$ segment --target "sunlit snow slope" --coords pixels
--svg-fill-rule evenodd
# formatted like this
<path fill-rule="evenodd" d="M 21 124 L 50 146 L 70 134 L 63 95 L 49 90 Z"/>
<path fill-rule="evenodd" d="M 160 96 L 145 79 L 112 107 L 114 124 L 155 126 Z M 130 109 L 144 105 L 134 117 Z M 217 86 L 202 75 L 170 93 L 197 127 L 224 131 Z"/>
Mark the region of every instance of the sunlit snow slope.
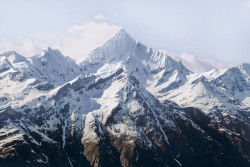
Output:
<path fill-rule="evenodd" d="M 123 29 L 102 46 L 95 49 L 83 60 L 77 63 L 68 57 L 63 56 L 60 51 L 49 48 L 40 54 L 29 58 L 24 57 L 13 51 L 7 52 L 0 55 L 0 166 L 141 166 L 249 166 L 250 160 L 250 64 L 245 63 L 239 66 L 227 69 L 216 69 L 203 73 L 194 73 L 184 66 L 181 61 L 162 52 L 146 46 L 131 38 Z"/>

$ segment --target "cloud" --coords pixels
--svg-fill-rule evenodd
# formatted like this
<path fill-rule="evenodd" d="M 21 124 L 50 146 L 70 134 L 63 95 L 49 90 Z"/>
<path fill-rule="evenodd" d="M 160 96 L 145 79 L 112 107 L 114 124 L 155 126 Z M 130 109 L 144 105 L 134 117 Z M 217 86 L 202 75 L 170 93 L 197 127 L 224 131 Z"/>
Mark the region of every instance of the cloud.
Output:
<path fill-rule="evenodd" d="M 216 68 L 220 69 L 223 68 L 229 67 L 231 65 L 224 65 L 217 62 L 213 60 L 209 59 L 204 59 L 198 58 L 194 55 L 193 54 L 185 53 L 178 54 L 174 52 L 169 52 L 164 50 L 160 52 L 162 52 L 177 59 L 178 60 L 182 61 L 183 64 L 190 70 L 194 72 L 206 72 Z"/>
<path fill-rule="evenodd" d="M 94 20 L 99 21 L 107 21 L 108 19 L 109 18 L 103 15 L 104 14 L 98 13 L 100 14 L 96 14 L 93 18 Z"/>
<path fill-rule="evenodd" d="M 14 50 L 23 55 L 29 57 L 40 53 L 48 47 L 58 49 L 64 54 L 62 55 L 68 56 L 74 59 L 79 60 L 86 58 L 87 54 L 96 48 L 104 44 L 108 40 L 114 36 L 121 28 L 121 27 L 109 24 L 104 22 L 100 23 L 98 22 L 92 21 L 81 25 L 74 25 L 68 28 L 68 31 L 65 33 L 61 33 L 57 32 L 53 33 L 39 33 L 30 38 L 20 38 L 14 41 L 12 41 L 6 38 L 0 38 L 0 53 L 2 53 L 10 50 Z"/>
<path fill-rule="evenodd" d="M 186 53 L 181 53 L 181 55 L 179 57 L 181 61 L 182 61 L 184 65 L 188 67 L 191 71 L 196 72 L 206 72 L 216 68 L 221 68 L 225 67 L 221 64 L 210 59 L 205 59 L 197 58 L 195 55 Z"/>

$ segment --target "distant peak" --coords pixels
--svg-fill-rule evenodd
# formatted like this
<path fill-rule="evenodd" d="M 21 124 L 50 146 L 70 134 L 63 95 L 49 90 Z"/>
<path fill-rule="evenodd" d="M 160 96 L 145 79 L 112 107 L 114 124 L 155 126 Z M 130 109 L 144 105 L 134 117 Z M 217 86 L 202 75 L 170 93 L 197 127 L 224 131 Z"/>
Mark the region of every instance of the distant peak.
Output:
<path fill-rule="evenodd" d="M 53 49 L 49 47 L 47 49 L 43 51 L 40 55 L 40 57 L 47 56 L 63 56 L 61 52 L 57 49 Z"/>
<path fill-rule="evenodd" d="M 28 60 L 23 56 L 17 53 L 16 51 L 12 50 L 13 51 L 8 51 L 2 54 L 0 54 L 0 56 L 2 56 L 6 58 L 6 60 L 7 60 L 13 64 L 15 63 L 22 62 L 28 62 Z"/>
<path fill-rule="evenodd" d="M 52 51 L 51 47 L 49 47 L 48 46 L 47 51 Z"/>
<path fill-rule="evenodd" d="M 49 47 L 43 51 L 46 52 L 58 52 L 60 50 L 56 49 L 52 49 L 51 47 Z"/>
<path fill-rule="evenodd" d="M 243 63 L 239 66 L 245 68 L 249 68 L 250 66 L 250 64 L 248 63 Z"/>
<path fill-rule="evenodd" d="M 7 56 L 14 55 L 21 55 L 16 52 L 17 51 L 12 50 L 10 51 L 5 52 L 1 55 L 9 55 Z"/>
<path fill-rule="evenodd" d="M 250 64 L 248 63 L 244 63 L 239 66 L 238 67 L 239 69 L 248 73 L 249 76 L 250 74 Z"/>
<path fill-rule="evenodd" d="M 245 70 L 250 69 L 250 64 L 248 63 L 243 63 L 237 66 L 234 66 L 228 69 L 228 70 L 232 70 L 230 71 L 235 70 L 241 70 L 241 69 Z"/>
<path fill-rule="evenodd" d="M 5 52 L 5 53 L 10 54 L 17 54 L 17 52 L 13 50 L 9 51 Z"/>

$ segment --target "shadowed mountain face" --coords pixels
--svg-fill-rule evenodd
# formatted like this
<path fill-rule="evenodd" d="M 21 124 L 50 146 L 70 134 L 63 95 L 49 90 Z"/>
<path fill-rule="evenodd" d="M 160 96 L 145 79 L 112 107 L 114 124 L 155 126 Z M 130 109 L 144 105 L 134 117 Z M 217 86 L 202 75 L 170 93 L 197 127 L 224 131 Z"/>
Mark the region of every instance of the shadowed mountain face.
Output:
<path fill-rule="evenodd" d="M 28 59 L 14 52 L 6 52 L 0 56 L 0 166 L 46 166 L 50 167 L 57 166 L 125 166 L 217 166 L 250 166 L 250 112 L 248 102 L 249 94 L 248 90 L 250 69 L 248 64 L 232 68 L 212 80 L 201 74 L 193 73 L 189 70 L 179 61 L 158 51 L 147 47 L 132 39 L 125 31 L 121 30 L 117 35 L 105 44 L 92 52 L 87 59 L 78 64 L 69 58 L 65 57 L 57 50 L 48 49 L 41 54 Z"/>

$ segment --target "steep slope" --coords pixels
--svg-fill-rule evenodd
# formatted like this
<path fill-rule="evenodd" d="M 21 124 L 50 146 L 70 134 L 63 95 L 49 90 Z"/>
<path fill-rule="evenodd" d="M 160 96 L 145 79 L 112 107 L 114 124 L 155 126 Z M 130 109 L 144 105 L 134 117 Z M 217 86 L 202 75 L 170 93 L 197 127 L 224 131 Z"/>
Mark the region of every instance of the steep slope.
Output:
<path fill-rule="evenodd" d="M 0 54 L 1 60 L 2 62 L 4 58 L 7 62 L 8 60 L 9 65 L 12 66 L 12 67 L 20 70 L 21 67 L 25 67 L 26 66 L 25 63 L 28 63 L 28 60 L 23 56 L 19 54 L 14 51 L 10 51 L 6 52 L 2 54 Z M 12 65 L 13 63 L 13 67 Z"/>
<path fill-rule="evenodd" d="M 158 92 L 163 93 L 175 88 L 177 88 L 182 85 L 187 81 L 186 76 L 192 73 L 182 63 L 167 55 L 161 52 L 145 46 L 137 41 L 132 39 L 124 30 L 120 30 L 118 34 L 101 47 L 98 48 L 91 53 L 88 58 L 81 63 L 87 73 L 91 73 L 97 76 L 103 76 L 108 75 L 117 69 L 122 68 L 130 74 L 136 77 L 150 92 L 154 94 Z"/>
<path fill-rule="evenodd" d="M 0 166 L 249 166 L 250 160 L 250 134 L 249 109 L 245 103 L 248 96 L 249 68 L 247 64 L 238 67 L 235 73 L 230 69 L 221 75 L 215 70 L 206 74 L 195 74 L 190 71 L 179 61 L 161 52 L 145 46 L 131 38 L 123 29 L 105 44 L 92 52 L 87 59 L 78 64 L 69 58 L 65 57 L 57 50 L 47 49 L 41 54 L 28 59 L 14 52 L 8 52 L 0 56 L 0 84 L 1 88 L 0 99 Z M 246 92 L 242 97 L 241 92 Z M 208 74 L 211 78 L 206 78 Z"/>
<path fill-rule="evenodd" d="M 185 85 L 182 86 L 174 90 L 169 91 L 164 98 L 172 100 L 184 107 L 188 107 L 193 106 L 197 107 L 203 110 L 208 113 L 212 112 L 212 111 L 215 107 L 220 109 L 224 109 L 224 108 L 232 110 L 238 109 L 240 102 L 232 96 L 222 91 L 213 84 L 208 81 L 203 75 L 197 74 L 193 74 L 188 76 L 187 75 L 188 81 Z"/>
<path fill-rule="evenodd" d="M 7 74 L 12 72 L 16 72 L 24 70 L 30 65 L 28 60 L 23 56 L 19 54 L 14 51 L 9 51 L 2 54 L 0 54 L 0 75 L 2 79 Z"/>
<path fill-rule="evenodd" d="M 0 91 L 1 89 L 0 98 L 0 107 L 4 107 L 2 106 L 5 105 L 10 102 L 14 102 L 16 100 L 23 100 L 24 96 L 26 96 L 30 90 L 26 88 L 33 83 L 34 83 L 35 79 L 30 78 L 30 73 L 29 71 L 33 69 L 29 61 L 24 57 L 13 51 L 11 51 L 0 55 Z"/>
<path fill-rule="evenodd" d="M 230 93 L 221 89 L 220 86 L 213 81 L 221 75 L 226 74 L 226 70 L 214 70 L 204 74 L 194 74 L 190 71 L 180 62 L 162 52 L 153 49 L 145 46 L 137 41 L 132 39 L 123 29 L 116 36 L 101 47 L 98 48 L 91 53 L 89 59 L 87 59 L 82 63 L 86 70 L 86 72 L 93 73 L 98 76 L 103 76 L 108 75 L 119 68 L 122 68 L 130 74 L 136 77 L 145 88 L 162 102 L 164 103 L 169 100 L 173 101 L 183 107 L 196 107 L 198 108 L 210 116 L 213 121 L 217 122 L 219 127 L 222 129 L 228 130 L 240 135 L 250 141 L 250 137 L 247 132 L 250 130 L 249 113 L 249 109 L 246 104 L 245 106 L 246 100 L 242 100 Z M 231 82 L 234 83 L 238 81 L 234 80 Z"/>
<path fill-rule="evenodd" d="M 228 73 L 223 70 L 214 70 L 205 74 L 194 74 L 187 69 L 182 63 L 163 53 L 145 46 L 134 40 L 122 29 L 115 37 L 91 53 L 90 58 L 94 57 L 95 62 L 90 59 L 84 60 L 83 65 L 87 71 L 96 75 L 104 76 L 121 67 L 130 74 L 136 77 L 147 90 L 158 98 L 161 102 L 165 103 L 166 100 L 171 100 L 183 107 L 197 107 L 211 117 L 213 121 L 217 122 L 219 127 L 236 133 L 250 141 L 250 137 L 247 132 L 250 130 L 249 113 L 249 109 L 246 104 L 247 98 L 242 99 L 242 98 L 226 91 L 222 90 L 214 80 L 220 76 Z M 242 70 L 245 76 L 249 73 L 245 70 Z M 238 80 L 233 80 L 232 83 L 235 84 Z M 233 77 L 238 75 L 230 74 Z M 249 92 L 246 92 L 246 96 L 248 96 Z M 246 83 L 241 86 L 245 87 Z M 228 88 L 230 91 L 231 87 Z"/>
<path fill-rule="evenodd" d="M 40 55 L 35 56 L 30 59 L 24 57 L 13 51 L 7 52 L 1 55 L 0 56 L 0 88 L 1 92 L 0 97 L 0 108 L 5 108 L 10 106 L 17 105 L 21 106 L 34 97 L 38 97 L 42 95 L 46 95 L 47 92 L 55 87 L 73 79 L 82 74 L 80 66 L 75 63 L 74 61 L 69 58 L 65 57 L 57 50 L 53 50 L 49 48 Z"/>
<path fill-rule="evenodd" d="M 50 48 L 47 49 L 39 55 L 35 56 L 34 55 L 31 59 L 32 65 L 42 72 L 40 73 L 46 77 L 46 81 L 60 85 L 75 78 L 81 74 L 82 74 L 80 67 L 73 60 L 68 57 L 63 56 L 59 50 L 54 50 Z M 36 77 L 36 75 L 33 76 Z"/>
<path fill-rule="evenodd" d="M 216 85 L 218 87 L 223 91 L 226 92 L 240 100 L 240 102 L 244 103 L 245 105 L 250 106 L 250 64 L 245 63 L 241 65 L 240 66 L 231 68 L 229 69 L 222 75 L 213 81 Z"/>
<path fill-rule="evenodd" d="M 213 80 L 224 74 L 228 69 L 224 68 L 225 69 L 219 69 L 215 68 L 215 69 L 202 73 L 202 75 L 206 77 L 208 80 Z"/>
<path fill-rule="evenodd" d="M 210 72 L 202 74 L 194 74 L 190 71 L 179 61 L 161 52 L 145 46 L 133 39 L 122 29 L 117 35 L 101 47 L 98 48 L 91 53 L 87 59 L 82 62 L 86 73 L 90 73 L 99 76 L 103 76 L 108 75 L 117 69 L 122 68 L 130 74 L 136 77 L 145 88 L 157 97 L 163 102 L 169 99 L 184 107 L 197 107 L 208 113 L 213 112 L 215 108 L 226 110 L 234 113 L 235 110 L 243 108 L 245 103 L 236 96 L 231 94 L 226 91 L 222 91 L 212 80 L 225 72 L 225 70 L 214 70 Z M 235 83 L 235 80 L 231 82 Z"/>
<path fill-rule="evenodd" d="M 191 115 L 192 110 L 188 109 L 182 109 L 177 106 L 173 107 L 162 104 L 140 84 L 138 80 L 134 77 L 129 75 L 122 70 L 120 70 L 105 78 L 96 78 L 95 76 L 85 77 L 79 77 L 72 81 L 50 91 L 47 96 L 42 96 L 31 100 L 21 107 L 18 106 L 2 110 L 0 115 L 1 123 L 1 143 L 0 147 L 1 153 L 1 166 L 9 165 L 28 166 L 132 166 L 142 165 L 147 166 L 213 166 L 234 164 L 232 166 L 247 166 L 247 161 L 243 158 L 245 154 L 241 154 L 236 151 L 234 145 L 230 144 L 227 138 L 220 134 L 216 128 L 207 132 L 202 129 L 205 127 L 209 128 L 210 119 L 205 116 L 197 118 L 202 120 L 204 127 L 200 128 L 185 112 Z M 249 143 L 238 136 L 238 140 L 242 140 L 242 143 L 249 147 Z"/>

